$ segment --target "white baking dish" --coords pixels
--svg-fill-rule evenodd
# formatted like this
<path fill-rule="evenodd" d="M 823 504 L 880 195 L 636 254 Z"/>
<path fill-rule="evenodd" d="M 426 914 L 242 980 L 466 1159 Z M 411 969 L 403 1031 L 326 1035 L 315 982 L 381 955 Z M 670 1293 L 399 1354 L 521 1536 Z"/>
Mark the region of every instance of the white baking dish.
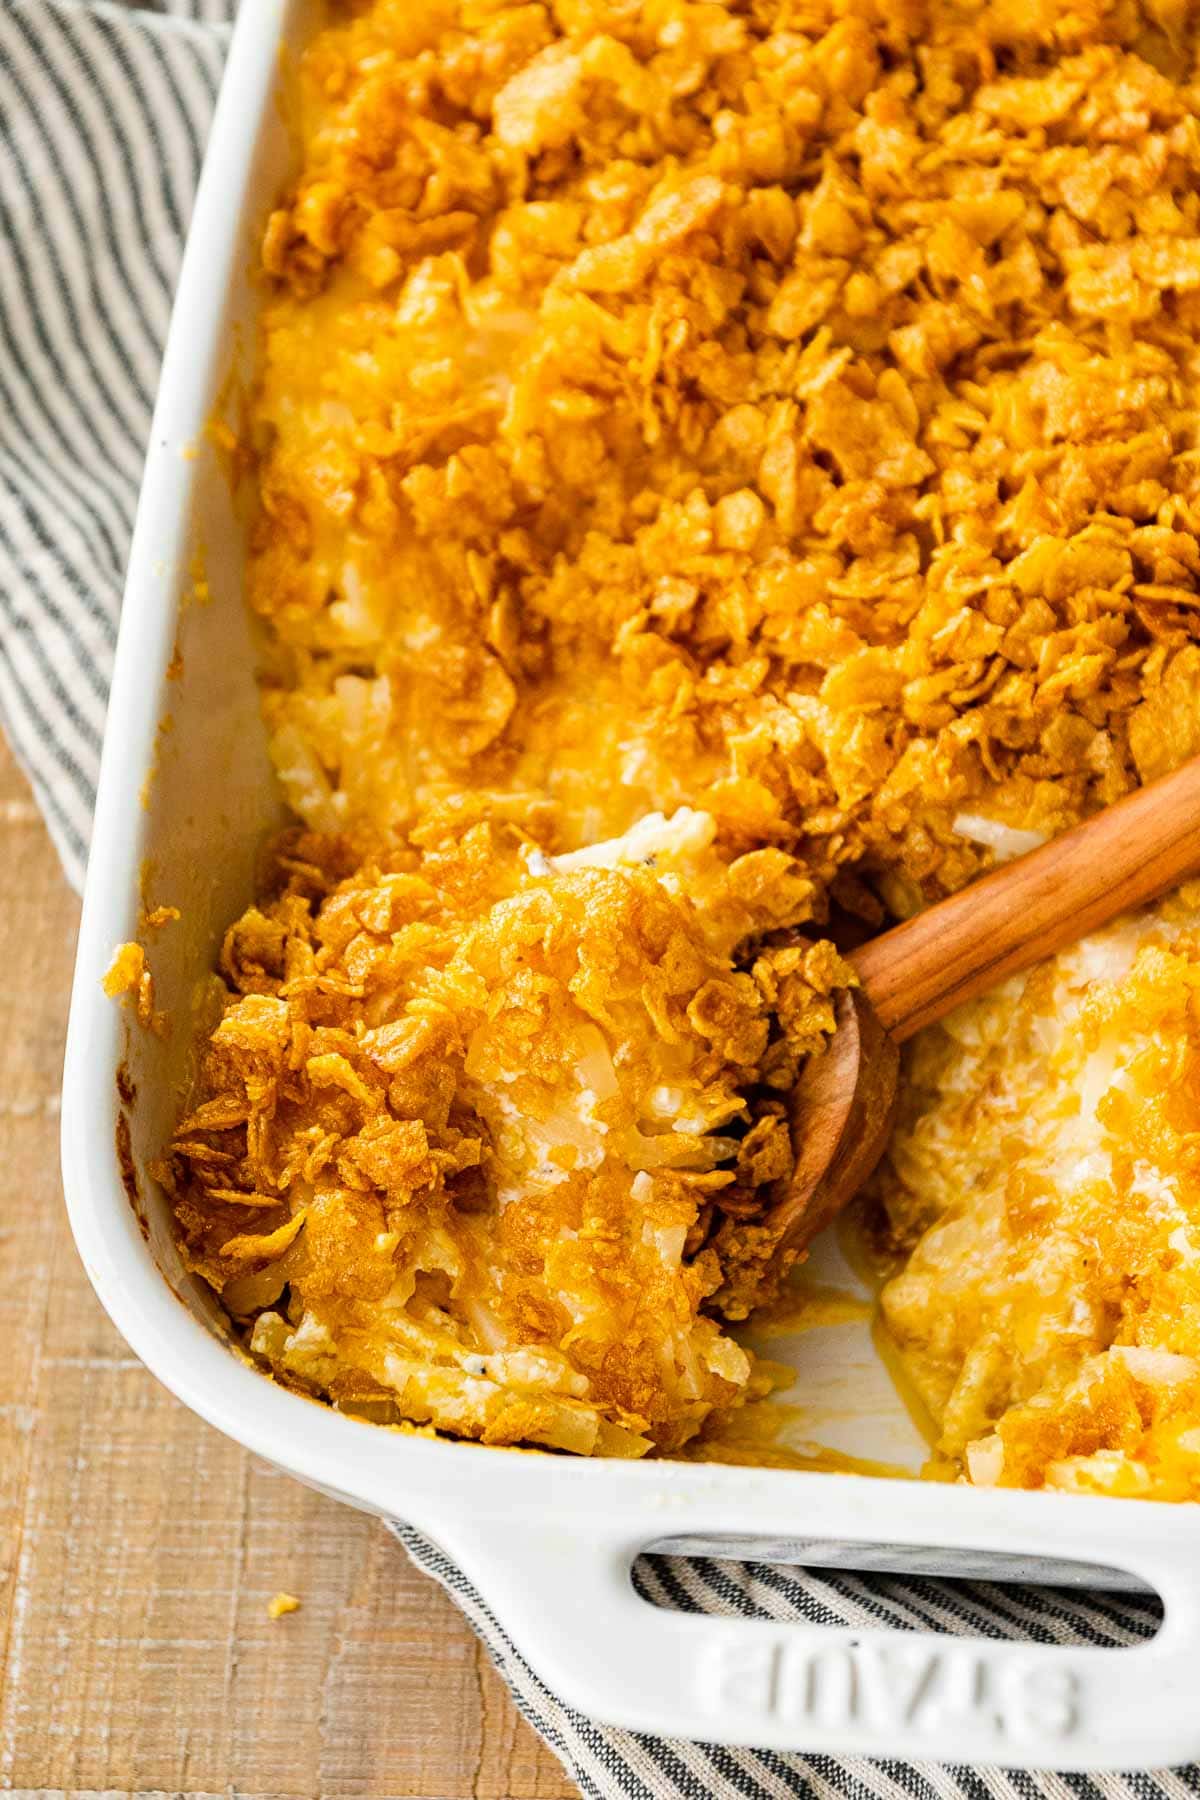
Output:
<path fill-rule="evenodd" d="M 346 1418 L 276 1387 L 229 1351 L 214 1303 L 183 1275 L 146 1165 L 166 1140 L 188 1072 L 189 1024 L 223 928 L 251 895 L 254 854 L 281 814 L 263 744 L 253 677 L 253 640 L 241 601 L 242 532 L 206 422 L 237 400 L 229 372 L 249 375 L 255 299 L 250 273 L 265 211 L 285 172 L 289 148 L 274 98 L 281 50 L 312 26 L 313 0 L 255 0 L 241 11 L 184 268 L 157 409 L 127 586 L 83 919 L 65 1077 L 62 1161 L 78 1248 L 101 1300 L 135 1351 L 174 1393 L 213 1425 L 299 1478 L 360 1508 L 413 1521 L 463 1566 L 542 1678 L 571 1704 L 605 1721 L 668 1735 L 799 1749 L 1062 1768 L 1143 1767 L 1200 1757 L 1200 1509 L 734 1467 L 588 1462 L 423 1440 Z M 1158 1589 L 1167 1607 L 1159 1636 L 1132 1649 L 1071 1648 L 682 1615 L 651 1608 L 630 1586 L 630 1563 L 647 1545 L 713 1549 L 864 1566 L 1063 1579 L 1062 1559 L 1100 1566 Z M 845 1448 L 890 1459 L 905 1453 L 905 1417 L 881 1377 L 836 1381 L 849 1355 L 864 1369 L 862 1342 L 811 1332 L 802 1343 L 802 1393 L 819 1388 L 843 1409 L 823 1435 Z M 137 934 L 141 902 L 178 905 L 184 916 L 148 941 L 158 1000 L 175 1022 L 166 1044 L 138 1029 L 100 991 L 114 945 Z"/>

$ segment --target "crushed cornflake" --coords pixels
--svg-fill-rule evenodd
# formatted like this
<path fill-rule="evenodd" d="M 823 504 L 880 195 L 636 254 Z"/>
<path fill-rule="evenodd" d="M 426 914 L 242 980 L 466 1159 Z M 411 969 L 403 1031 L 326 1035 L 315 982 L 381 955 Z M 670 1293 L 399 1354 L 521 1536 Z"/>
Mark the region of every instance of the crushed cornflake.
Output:
<path fill-rule="evenodd" d="M 1195 347 L 1200 319 L 1200 141 L 1195 22 L 1186 8 L 1104 0 L 1065 11 L 1052 0 L 641 0 L 548 6 L 505 0 L 338 0 L 296 74 L 297 175 L 266 226 L 262 377 L 237 454 L 258 480 L 249 590 L 269 636 L 264 702 L 276 768 L 297 818 L 258 902 L 228 934 L 222 965 L 229 999 L 169 1166 L 183 1241 L 273 1372 L 369 1416 L 498 1441 L 630 1455 L 676 1447 L 750 1389 L 747 1360 L 722 1330 L 766 1196 L 791 1166 L 781 1097 L 801 1057 L 824 1042 L 845 964 L 791 928 L 838 914 L 879 930 L 1200 751 L 1200 488 Z M 985 1479 L 1017 1452 L 982 1420 L 967 1467 Z M 912 1205 L 929 1222 L 939 1190 Z"/>
<path fill-rule="evenodd" d="M 1190 13 L 1104 0 L 1063 17 L 1053 1 L 759 0 L 740 8 L 667 0 L 575 7 L 380 0 L 348 7 L 310 45 L 300 70 L 301 172 L 266 232 L 265 371 L 253 418 L 262 505 L 250 581 L 277 648 L 267 701 L 277 766 L 299 816 L 324 831 L 407 827 L 431 789 L 535 789 L 555 800 L 563 849 L 623 832 L 645 811 L 709 811 L 730 848 L 772 843 L 802 854 L 815 880 L 864 867 L 891 910 L 907 914 L 988 866 L 989 841 L 954 829 L 960 814 L 1048 836 L 1199 749 L 1200 565 L 1194 345 L 1200 314 L 1200 152 Z"/>
<path fill-rule="evenodd" d="M 299 1598 L 286 1592 L 280 1591 L 274 1595 L 268 1603 L 267 1608 L 268 1617 L 273 1621 L 300 1610 L 302 1603 Z"/>
<path fill-rule="evenodd" d="M 725 1263 L 793 1162 L 783 1096 L 832 1025 L 832 992 L 854 976 L 829 945 L 778 934 L 808 914 L 813 884 L 784 852 L 768 847 L 724 863 L 713 847 L 714 821 L 692 812 L 646 821 L 626 838 L 574 855 L 549 857 L 530 832 L 540 802 L 521 821 L 452 809 L 403 846 L 357 868 L 343 844 L 294 829 L 276 846 L 275 883 L 227 934 L 220 962 L 230 999 L 207 1047 L 197 1097 L 160 1172 L 172 1196 L 185 1257 L 247 1329 L 252 1350 L 282 1376 L 369 1416 L 414 1421 L 490 1442 L 629 1456 L 676 1448 L 750 1388 L 751 1359 L 701 1307 L 721 1302 Z"/>

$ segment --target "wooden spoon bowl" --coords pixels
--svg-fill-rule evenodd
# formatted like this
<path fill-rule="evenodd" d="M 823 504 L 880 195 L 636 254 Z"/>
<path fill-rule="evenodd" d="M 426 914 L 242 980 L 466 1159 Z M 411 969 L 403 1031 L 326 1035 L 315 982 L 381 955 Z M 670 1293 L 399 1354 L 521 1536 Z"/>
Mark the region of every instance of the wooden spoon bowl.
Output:
<path fill-rule="evenodd" d="M 1074 828 L 862 946 L 849 957 L 862 985 L 838 994 L 835 1031 L 825 1051 L 809 1059 L 789 1099 L 795 1169 L 764 1217 L 720 1246 L 727 1282 L 716 1303 L 732 1317 L 745 1316 L 754 1282 L 769 1268 L 793 1261 L 863 1184 L 884 1152 L 896 1113 L 900 1043 L 966 1001 L 1055 953 L 1128 910 L 1149 903 L 1200 870 L 1200 761 L 1199 756 Z M 736 1267 L 743 1249 L 750 1265 L 739 1280 Z"/>

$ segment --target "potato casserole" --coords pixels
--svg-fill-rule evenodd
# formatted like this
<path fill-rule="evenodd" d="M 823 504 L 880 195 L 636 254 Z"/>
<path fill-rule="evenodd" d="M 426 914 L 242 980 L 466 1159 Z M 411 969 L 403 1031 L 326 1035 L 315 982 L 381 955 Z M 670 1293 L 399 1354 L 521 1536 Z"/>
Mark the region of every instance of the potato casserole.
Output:
<path fill-rule="evenodd" d="M 855 978 L 840 952 L 1200 752 L 1200 8 L 1182 0 L 337 0 L 289 78 L 297 169 L 264 232 L 261 376 L 232 451 L 252 504 L 249 597 L 264 626 L 263 705 L 292 825 L 266 854 L 258 898 L 225 936 L 219 1002 L 162 1175 L 188 1265 L 216 1290 L 253 1357 L 277 1379 L 388 1425 L 592 1455 L 702 1454 L 704 1429 L 774 1381 L 729 1329 L 778 1288 L 786 1267 L 762 1254 L 758 1220 L 793 1164 L 784 1097 L 832 1028 L 835 993 Z M 907 1059 L 901 1125 L 858 1221 L 881 1266 L 881 1318 L 936 1429 L 931 1473 L 972 1482 L 1200 1499 L 1200 890 L 1118 924 L 918 1037 Z"/>

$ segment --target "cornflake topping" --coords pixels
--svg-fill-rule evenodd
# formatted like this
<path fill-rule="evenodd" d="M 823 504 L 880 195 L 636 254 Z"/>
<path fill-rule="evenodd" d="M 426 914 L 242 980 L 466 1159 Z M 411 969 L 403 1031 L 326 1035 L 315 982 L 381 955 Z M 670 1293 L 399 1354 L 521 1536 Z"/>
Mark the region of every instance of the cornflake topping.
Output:
<path fill-rule="evenodd" d="M 1200 153 L 1193 12 L 1134 0 L 790 0 L 554 0 L 337 0 L 296 76 L 298 173 L 266 228 L 262 377 L 238 453 L 258 482 L 249 585 L 269 638 L 264 700 L 275 764 L 299 820 L 223 952 L 228 1001 L 167 1168 L 186 1251 L 275 1373 L 369 1416 L 499 1441 L 623 1455 L 676 1447 L 762 1380 L 713 1315 L 740 1310 L 756 1219 L 792 1159 L 782 1098 L 803 1056 L 822 1045 L 846 965 L 790 928 L 838 909 L 877 930 L 1200 751 L 1200 460 L 1195 409 L 1200 308 Z M 1003 1410 L 1034 1391 L 987 1373 L 992 1401 L 944 1441 L 971 1479 L 1041 1479 L 1054 1458 L 1021 1462 Z M 945 1199 L 930 1166 L 901 1233 L 908 1248 Z M 152 997 L 129 959 L 113 976 L 153 1016 Z M 957 1315 L 926 1294 L 925 1315 L 944 1336 Z M 967 1338 L 936 1353 L 944 1387 Z M 1097 1424 L 1097 1458 L 1129 1444 Z M 1126 1354 L 1121 1382 L 1153 1378 Z"/>
<path fill-rule="evenodd" d="M 784 853 L 768 848 L 724 864 L 712 849 L 713 820 L 683 813 L 586 852 L 551 857 L 514 821 L 446 819 L 424 826 L 419 847 L 395 851 L 346 874 L 330 841 L 292 832 L 280 844 L 272 888 L 227 934 L 220 965 L 231 995 L 206 1051 L 198 1105 L 180 1124 L 164 1168 L 187 1258 L 249 1330 L 251 1349 L 281 1375 L 370 1416 L 419 1422 L 484 1441 L 633 1456 L 685 1443 L 711 1411 L 755 1391 L 749 1357 L 699 1308 L 721 1288 L 722 1256 L 793 1164 L 782 1094 L 832 1025 L 831 989 L 854 978 L 828 945 L 768 941 L 808 912 L 813 887 Z M 733 949 L 749 940 L 759 947 L 735 963 Z"/>

